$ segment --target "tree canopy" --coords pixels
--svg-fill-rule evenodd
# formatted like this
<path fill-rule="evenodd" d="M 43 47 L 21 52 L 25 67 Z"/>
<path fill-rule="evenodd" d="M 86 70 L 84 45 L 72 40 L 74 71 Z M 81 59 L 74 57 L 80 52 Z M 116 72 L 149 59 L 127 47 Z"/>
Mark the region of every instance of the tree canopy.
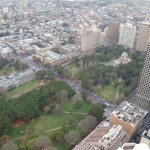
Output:
<path fill-rule="evenodd" d="M 91 115 L 97 118 L 98 121 L 102 121 L 102 119 L 104 111 L 101 105 L 99 104 L 93 104 L 93 106 L 91 107 L 89 111 L 89 115 Z"/>
<path fill-rule="evenodd" d="M 43 111 L 43 107 L 47 104 L 48 104 L 52 107 L 51 108 L 55 105 L 62 102 L 61 99 L 62 96 L 59 94 L 57 93 L 60 93 L 65 90 L 67 94 L 66 96 L 69 98 L 71 98 L 75 93 L 75 92 L 69 85 L 64 82 L 55 80 L 54 80 L 49 83 L 37 89 L 35 89 L 22 95 L 22 96 L 14 100 L 12 100 L 10 99 L 9 101 L 5 100 L 3 100 L 8 102 L 2 103 L 1 102 L 0 109 L 0 136 L 4 134 L 8 134 L 11 131 L 12 127 L 11 121 L 15 120 L 16 119 L 21 119 L 28 120 L 35 117 L 40 116 Z"/>

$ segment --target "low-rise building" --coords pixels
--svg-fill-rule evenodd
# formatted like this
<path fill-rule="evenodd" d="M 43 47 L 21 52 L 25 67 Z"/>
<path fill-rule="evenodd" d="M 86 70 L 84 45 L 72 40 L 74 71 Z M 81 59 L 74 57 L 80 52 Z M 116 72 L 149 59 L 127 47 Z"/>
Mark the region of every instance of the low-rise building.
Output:
<path fill-rule="evenodd" d="M 150 149 L 150 129 L 147 131 L 145 130 L 142 135 L 141 138 L 140 143 L 144 143 L 148 145 Z"/>
<path fill-rule="evenodd" d="M 0 57 L 4 58 L 8 60 L 12 60 L 14 57 L 13 51 L 14 50 L 10 49 L 10 47 L 5 44 L 1 44 L 3 45 L 0 45 Z"/>
<path fill-rule="evenodd" d="M 53 67 L 57 65 L 61 65 L 61 64 L 66 62 L 67 60 L 67 58 L 63 55 L 57 53 L 50 50 L 47 50 L 47 51 L 36 53 L 38 54 L 34 55 L 35 57 L 40 59 L 41 62 L 45 65 L 49 64 L 49 66 Z"/>
<path fill-rule="evenodd" d="M 126 133 L 122 128 L 120 125 L 116 125 L 112 126 L 107 122 L 103 121 L 105 122 L 103 122 L 97 126 L 98 127 L 82 141 L 72 149 L 75 150 L 116 150 L 120 146 L 129 140 L 129 136 Z"/>
<path fill-rule="evenodd" d="M 0 93 L 6 92 L 8 90 L 13 87 L 17 87 L 33 80 L 36 78 L 35 73 L 32 69 L 30 69 L 26 70 L 26 71 L 15 74 L 13 74 L 9 76 L 5 77 L 5 76 L 0 77 Z"/>
<path fill-rule="evenodd" d="M 126 142 L 129 141 L 129 137 L 125 131 L 123 130 L 122 126 L 118 125 L 114 125 L 109 131 L 108 133 L 103 136 L 101 140 L 96 143 L 96 147 L 100 149 L 101 150 L 115 150 L 120 146 Z"/>
<path fill-rule="evenodd" d="M 150 150 L 148 146 L 146 144 L 142 143 L 138 144 L 134 143 L 126 143 L 124 144 L 123 145 L 123 146 L 118 148 L 118 150 Z"/>

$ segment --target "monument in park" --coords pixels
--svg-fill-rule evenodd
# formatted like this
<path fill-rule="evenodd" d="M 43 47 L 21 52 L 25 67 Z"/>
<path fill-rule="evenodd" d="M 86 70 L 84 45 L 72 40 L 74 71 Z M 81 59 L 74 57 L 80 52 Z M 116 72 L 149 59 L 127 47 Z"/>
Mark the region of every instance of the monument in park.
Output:
<path fill-rule="evenodd" d="M 114 66 L 118 66 L 120 64 L 126 64 L 130 62 L 131 60 L 132 62 L 131 57 L 130 59 L 127 52 L 124 52 L 120 55 L 122 56 L 118 59 L 114 60 L 113 65 Z"/>

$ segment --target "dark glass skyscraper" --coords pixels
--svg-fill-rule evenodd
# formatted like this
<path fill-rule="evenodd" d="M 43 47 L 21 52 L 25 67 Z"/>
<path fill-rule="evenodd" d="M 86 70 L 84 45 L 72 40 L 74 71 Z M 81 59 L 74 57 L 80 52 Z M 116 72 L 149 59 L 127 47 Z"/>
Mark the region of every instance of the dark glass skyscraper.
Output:
<path fill-rule="evenodd" d="M 145 60 L 142 73 L 141 76 L 141 77 L 138 89 L 137 90 L 136 98 L 135 103 L 136 104 L 140 107 L 147 110 L 150 110 L 150 45 L 149 43 L 148 47 Z"/>

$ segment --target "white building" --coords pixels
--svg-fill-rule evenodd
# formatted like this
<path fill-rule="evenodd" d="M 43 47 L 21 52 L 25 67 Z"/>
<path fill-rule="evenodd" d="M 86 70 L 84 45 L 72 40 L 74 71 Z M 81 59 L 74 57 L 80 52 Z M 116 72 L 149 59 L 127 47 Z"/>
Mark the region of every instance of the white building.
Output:
<path fill-rule="evenodd" d="M 3 44 L 1 45 L 0 46 L 0 57 L 4 58 L 8 60 L 12 60 L 14 57 L 13 52 L 14 51 L 7 46 L 8 45 Z"/>
<path fill-rule="evenodd" d="M 129 48 L 133 48 L 134 47 L 134 43 L 136 34 L 136 26 L 129 24 L 121 24 L 120 27 L 120 32 L 119 30 L 120 34 L 119 39 L 119 43 L 117 44 L 122 45 Z"/>
<path fill-rule="evenodd" d="M 148 145 L 150 149 L 150 129 L 147 131 L 145 130 L 142 135 L 140 142 L 140 143 L 144 143 Z"/>
<path fill-rule="evenodd" d="M 138 144 L 132 143 L 127 143 L 123 144 L 123 146 L 117 149 L 120 150 L 150 150 L 148 146 L 146 144 L 142 143 Z"/>
<path fill-rule="evenodd" d="M 127 134 L 120 125 L 109 126 L 111 125 L 107 122 L 103 122 L 99 124 L 96 129 L 89 134 L 86 138 L 73 148 L 73 150 L 117 150 L 117 148 L 118 148 L 128 141 L 129 141 L 129 136 Z"/>
<path fill-rule="evenodd" d="M 114 125 L 109 131 L 109 132 L 102 137 L 100 141 L 97 142 L 95 146 L 101 150 L 101 149 L 108 150 L 115 150 L 120 146 L 129 140 L 129 136 L 127 134 L 123 129 L 122 126 L 118 125 Z"/>

